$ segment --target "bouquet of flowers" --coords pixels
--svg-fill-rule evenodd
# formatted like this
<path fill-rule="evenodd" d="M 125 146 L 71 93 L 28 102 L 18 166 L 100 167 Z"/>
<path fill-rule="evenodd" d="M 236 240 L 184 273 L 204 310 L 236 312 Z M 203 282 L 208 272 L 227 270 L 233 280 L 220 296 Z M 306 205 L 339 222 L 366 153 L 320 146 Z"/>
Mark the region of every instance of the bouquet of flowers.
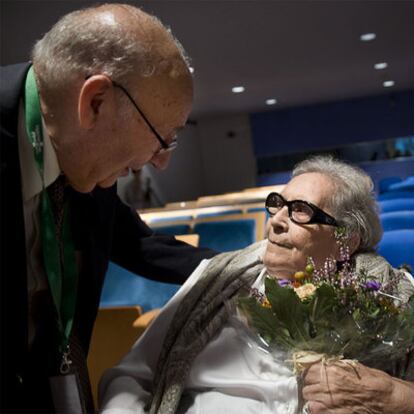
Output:
<path fill-rule="evenodd" d="M 394 272 L 385 280 L 370 276 L 362 269 L 358 273 L 351 267 L 349 259 L 338 269 L 335 261 L 327 259 L 322 269 L 316 269 L 312 259 L 308 259 L 308 263 L 304 271 L 298 271 L 292 280 L 279 280 L 266 277 L 264 294 L 253 289 L 248 296 L 238 298 L 237 305 L 248 325 L 250 332 L 254 333 L 255 337 L 270 350 L 282 350 L 289 353 L 294 364 L 295 372 L 299 373 L 313 362 L 347 359 L 357 360 L 366 364 L 385 358 L 393 358 L 404 354 L 414 341 L 414 295 L 407 301 L 399 297 L 398 287 L 401 277 L 406 277 L 402 272 Z"/>

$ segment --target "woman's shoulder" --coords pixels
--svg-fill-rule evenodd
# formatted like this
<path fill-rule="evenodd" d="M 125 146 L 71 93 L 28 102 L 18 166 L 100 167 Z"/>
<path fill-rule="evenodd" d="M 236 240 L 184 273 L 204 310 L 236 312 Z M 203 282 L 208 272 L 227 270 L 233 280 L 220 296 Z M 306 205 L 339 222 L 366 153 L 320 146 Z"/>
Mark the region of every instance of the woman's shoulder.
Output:
<path fill-rule="evenodd" d="M 376 279 L 383 283 L 387 283 L 393 279 L 398 282 L 398 287 L 397 289 L 401 297 L 406 302 L 414 293 L 414 278 L 409 272 L 404 269 L 396 269 L 382 256 L 374 252 L 367 253 L 360 253 L 355 255 L 353 259 L 356 273 L 360 273 Z"/>

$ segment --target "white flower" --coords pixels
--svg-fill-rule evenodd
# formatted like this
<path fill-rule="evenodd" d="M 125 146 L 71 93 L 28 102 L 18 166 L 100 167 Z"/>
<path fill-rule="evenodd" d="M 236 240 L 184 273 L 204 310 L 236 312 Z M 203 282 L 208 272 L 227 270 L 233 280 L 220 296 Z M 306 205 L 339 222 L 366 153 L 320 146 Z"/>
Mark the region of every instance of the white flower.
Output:
<path fill-rule="evenodd" d="M 303 300 L 307 298 L 313 294 L 315 292 L 316 288 L 312 283 L 307 283 L 303 285 L 294 289 L 294 290 L 300 299 Z"/>

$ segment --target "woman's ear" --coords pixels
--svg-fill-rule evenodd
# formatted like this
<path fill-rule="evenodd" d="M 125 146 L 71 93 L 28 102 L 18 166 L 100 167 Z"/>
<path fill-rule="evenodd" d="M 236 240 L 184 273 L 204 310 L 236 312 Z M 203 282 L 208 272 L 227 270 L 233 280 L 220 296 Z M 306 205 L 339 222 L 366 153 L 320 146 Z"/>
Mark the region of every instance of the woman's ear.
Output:
<path fill-rule="evenodd" d="M 110 99 L 113 92 L 112 81 L 107 75 L 94 75 L 86 80 L 80 90 L 78 100 L 78 114 L 80 127 L 87 130 L 93 128 L 101 115 L 102 115 L 104 103 Z"/>
<path fill-rule="evenodd" d="M 336 249 L 335 259 L 338 261 L 344 261 L 343 253 L 341 247 L 341 246 L 345 246 L 348 248 L 349 256 L 350 256 L 359 248 L 360 244 L 360 236 L 355 231 L 349 235 L 345 227 L 340 227 L 335 229 Z"/>
<path fill-rule="evenodd" d="M 358 234 L 355 232 L 350 235 L 350 236 L 346 241 L 347 247 L 348 245 L 350 255 L 351 255 L 359 248 L 361 241 L 359 234 Z"/>

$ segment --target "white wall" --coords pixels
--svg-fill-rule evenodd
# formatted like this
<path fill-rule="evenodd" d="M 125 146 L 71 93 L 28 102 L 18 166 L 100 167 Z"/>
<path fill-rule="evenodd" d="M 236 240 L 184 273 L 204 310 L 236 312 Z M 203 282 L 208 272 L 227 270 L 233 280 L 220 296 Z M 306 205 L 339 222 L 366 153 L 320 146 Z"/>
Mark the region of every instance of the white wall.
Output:
<path fill-rule="evenodd" d="M 200 139 L 201 150 L 203 166 L 203 179 L 204 195 L 210 195 L 241 190 L 245 188 L 255 186 L 256 174 L 256 167 L 251 138 L 251 132 L 248 114 L 214 117 L 202 119 L 198 121 L 198 131 Z"/>
<path fill-rule="evenodd" d="M 234 115 L 230 116 L 211 117 L 198 120 L 196 125 L 188 125 L 183 133 L 179 137 L 179 147 L 174 152 L 169 167 L 164 171 L 157 171 L 151 166 L 144 167 L 143 180 L 147 177 L 151 177 L 151 186 L 162 203 L 178 201 L 193 200 L 201 196 L 241 190 L 245 188 L 255 186 L 256 170 L 252 146 L 249 120 L 248 115 Z M 125 191 L 125 186 L 132 178 L 119 179 L 118 191 L 122 198 Z"/>
<path fill-rule="evenodd" d="M 173 153 L 171 157 L 169 166 L 163 171 L 159 171 L 150 165 L 146 165 L 142 170 L 141 179 L 144 189 L 146 186 L 146 178 L 150 177 L 152 190 L 155 194 L 155 198 L 162 205 L 168 202 L 187 200 L 192 200 L 203 194 L 200 145 L 197 136 L 197 127 L 194 125 L 188 125 L 184 131 L 179 134 L 179 146 Z M 118 180 L 118 194 L 124 199 L 126 187 L 131 184 L 133 178 L 131 176 Z"/>
<path fill-rule="evenodd" d="M 179 144 L 178 148 L 172 154 L 169 165 L 166 170 L 162 171 L 157 170 L 149 165 L 146 172 L 152 179 L 152 183 L 154 187 L 159 189 L 161 198 L 166 202 L 189 200 L 193 200 L 203 194 L 201 156 L 198 135 L 198 129 L 196 125 L 187 125 L 184 131 L 180 133 L 178 138 Z"/>

